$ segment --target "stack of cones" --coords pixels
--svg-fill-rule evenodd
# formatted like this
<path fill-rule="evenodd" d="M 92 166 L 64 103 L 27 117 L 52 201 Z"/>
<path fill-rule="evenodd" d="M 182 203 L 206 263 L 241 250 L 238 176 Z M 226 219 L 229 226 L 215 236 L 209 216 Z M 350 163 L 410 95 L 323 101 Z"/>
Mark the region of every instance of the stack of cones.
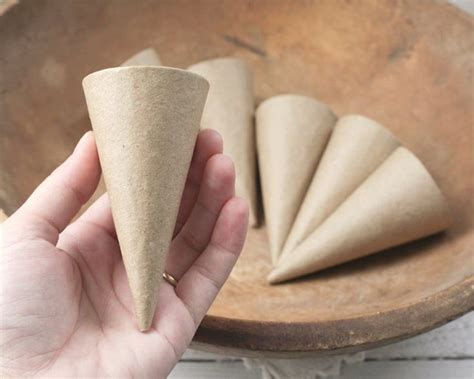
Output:
<path fill-rule="evenodd" d="M 400 145 L 396 138 L 380 124 L 362 116 L 351 115 L 340 118 L 336 125 L 303 200 L 274 269 L 267 278 L 270 283 L 282 282 L 330 267 L 444 230 L 451 224 L 451 218 L 446 201 L 430 175 L 421 162 L 408 150 Z"/>
<path fill-rule="evenodd" d="M 305 239 L 396 149 L 400 144 L 393 135 L 384 127 L 372 120 L 362 116 L 354 115 L 348 115 L 339 119 L 321 161 L 308 189 L 297 217 L 286 242 L 282 255 L 286 255 Z"/>
<path fill-rule="evenodd" d="M 294 95 L 281 95 L 266 100 L 259 106 L 256 113 L 257 129 L 257 140 L 264 210 L 266 217 L 266 223 L 269 239 L 272 262 L 276 263 L 320 158 L 325 148 L 333 127 L 337 118 L 327 106 L 309 97 Z"/>

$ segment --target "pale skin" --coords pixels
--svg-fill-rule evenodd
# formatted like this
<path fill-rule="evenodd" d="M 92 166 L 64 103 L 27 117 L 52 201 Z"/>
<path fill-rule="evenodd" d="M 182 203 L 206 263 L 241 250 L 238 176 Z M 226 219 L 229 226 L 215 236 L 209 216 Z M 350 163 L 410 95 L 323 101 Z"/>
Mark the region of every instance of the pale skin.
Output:
<path fill-rule="evenodd" d="M 174 236 L 167 258 L 166 270 L 180 281 L 175 289 L 164 281 L 158 295 L 158 304 L 151 330 L 145 333 L 139 331 L 133 311 L 133 303 L 114 227 L 107 194 L 100 198 L 76 220 L 71 221 L 96 190 L 101 172 L 95 141 L 91 131 L 83 137 L 70 157 L 43 182 L 17 212 L 1 225 L 0 284 L 0 376 L 79 377 L 112 377 L 163 378 L 167 376 L 191 342 L 197 328 L 231 271 L 242 249 L 247 229 L 248 207 L 245 201 L 234 196 L 235 173 L 232 161 L 222 153 L 222 139 L 216 131 L 204 130 L 199 134 L 182 199 Z"/>

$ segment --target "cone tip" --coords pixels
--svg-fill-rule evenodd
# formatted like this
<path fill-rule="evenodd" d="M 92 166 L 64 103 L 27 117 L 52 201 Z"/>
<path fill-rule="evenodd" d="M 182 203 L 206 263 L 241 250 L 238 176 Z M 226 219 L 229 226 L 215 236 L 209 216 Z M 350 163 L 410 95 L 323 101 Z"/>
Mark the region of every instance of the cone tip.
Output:
<path fill-rule="evenodd" d="M 283 272 L 277 267 L 272 271 L 271 271 L 269 275 L 267 277 L 267 281 L 271 284 L 277 284 L 285 280 L 284 276 L 284 272 Z"/>
<path fill-rule="evenodd" d="M 152 322 L 153 318 L 154 315 L 152 314 L 151 316 L 147 314 L 138 314 L 137 317 L 138 327 L 141 333 L 142 332 L 147 332 L 151 327 Z"/>
<path fill-rule="evenodd" d="M 135 308 L 135 315 L 138 327 L 141 332 L 146 332 L 151 328 L 153 321 L 157 304 L 155 291 L 147 291 L 147 293 L 141 296 L 134 298 Z"/>
<path fill-rule="evenodd" d="M 305 274 L 300 275 L 300 271 L 297 264 L 295 266 L 294 253 L 285 256 L 281 256 L 274 268 L 267 277 L 267 281 L 271 284 L 275 284 L 288 281 L 296 278 Z"/>

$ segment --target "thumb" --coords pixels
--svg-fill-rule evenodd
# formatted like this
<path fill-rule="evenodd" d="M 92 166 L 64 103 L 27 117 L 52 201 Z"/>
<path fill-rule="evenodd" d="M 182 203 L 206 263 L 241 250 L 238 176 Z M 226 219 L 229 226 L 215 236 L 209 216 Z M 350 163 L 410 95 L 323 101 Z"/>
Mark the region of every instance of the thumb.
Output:
<path fill-rule="evenodd" d="M 80 140 L 71 156 L 43 181 L 23 205 L 2 225 L 10 231 L 15 232 L 4 236 L 4 244 L 16 239 L 22 240 L 40 238 L 53 244 L 57 243 L 59 234 L 70 222 L 80 209 L 83 204 L 88 201 L 94 192 L 99 182 L 101 170 L 95 140 L 92 132 L 87 132 Z"/>

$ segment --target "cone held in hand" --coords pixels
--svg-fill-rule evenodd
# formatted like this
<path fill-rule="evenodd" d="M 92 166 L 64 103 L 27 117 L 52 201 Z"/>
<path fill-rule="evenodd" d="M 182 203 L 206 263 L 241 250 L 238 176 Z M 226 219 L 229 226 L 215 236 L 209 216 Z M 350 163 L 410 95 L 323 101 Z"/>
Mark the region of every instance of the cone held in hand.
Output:
<path fill-rule="evenodd" d="M 209 128 L 217 130 L 222 136 L 224 141 L 224 153 L 228 154 L 233 160 L 236 168 L 236 194 L 249 202 L 250 210 L 249 224 L 255 227 L 258 223 L 258 212 L 256 182 L 256 167 L 255 134 L 253 118 L 254 110 L 253 78 L 249 66 L 242 60 L 235 58 L 219 58 L 198 63 L 189 67 L 188 70 L 201 75 L 209 81 L 210 88 L 201 123 L 203 129 Z"/>
<path fill-rule="evenodd" d="M 310 97 L 295 95 L 279 95 L 264 101 L 258 108 L 256 114 L 257 141 L 259 165 L 266 224 L 269 238 L 272 261 L 276 262 L 289 232 L 307 189 L 330 135 L 332 129 L 336 121 L 336 117 L 327 106 Z"/>
<path fill-rule="evenodd" d="M 399 146 L 388 159 L 365 180 L 357 190 L 350 195 L 334 213 L 330 216 L 291 254 L 285 257 L 268 277 L 269 282 L 276 283 L 288 280 L 336 265 L 444 230 L 450 225 L 451 219 L 447 204 L 442 194 L 432 178 L 420 161 L 405 148 Z"/>
<path fill-rule="evenodd" d="M 313 178 L 287 239 L 280 259 L 287 255 L 321 224 L 388 156 L 399 146 L 398 140 L 384 127 L 371 119 L 358 115 L 348 115 L 339 119 L 336 125 Z"/>
<path fill-rule="evenodd" d="M 183 189 L 199 128 L 199 124 L 208 89 L 208 82 L 197 75 L 186 71 L 160 67 L 134 66 L 102 70 L 87 76 L 83 81 L 84 90 L 111 205 L 114 222 L 135 306 L 135 310 L 140 330 L 144 331 L 150 327 L 156 307 L 157 293 L 164 268 L 165 257 L 169 247 Z"/>

